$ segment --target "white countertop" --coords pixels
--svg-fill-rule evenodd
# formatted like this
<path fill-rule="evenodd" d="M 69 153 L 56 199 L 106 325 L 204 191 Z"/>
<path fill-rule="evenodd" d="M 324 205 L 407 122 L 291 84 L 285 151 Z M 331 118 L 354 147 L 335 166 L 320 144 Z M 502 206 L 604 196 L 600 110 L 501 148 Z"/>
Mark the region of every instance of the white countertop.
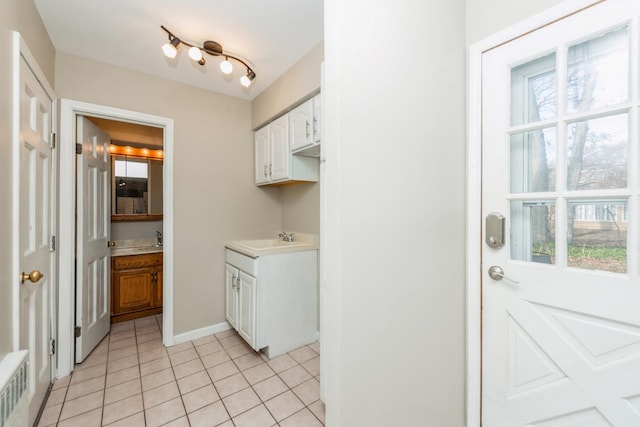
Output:
<path fill-rule="evenodd" d="M 163 246 L 156 246 L 156 239 L 138 239 L 136 240 L 118 240 L 114 242 L 115 246 L 111 248 L 111 257 L 119 256 L 140 255 L 154 253 L 163 252 Z"/>
<path fill-rule="evenodd" d="M 316 235 L 305 234 L 301 233 L 294 233 L 294 242 L 285 242 L 278 238 L 264 239 L 238 240 L 225 242 L 225 247 L 232 250 L 236 251 L 254 258 L 261 256 L 313 250 L 318 250 L 318 239 Z"/>
<path fill-rule="evenodd" d="M 137 247 L 111 248 L 111 257 L 121 256 L 138 255 L 154 253 L 163 252 L 163 247 L 153 246 L 148 246 L 144 247 Z"/>

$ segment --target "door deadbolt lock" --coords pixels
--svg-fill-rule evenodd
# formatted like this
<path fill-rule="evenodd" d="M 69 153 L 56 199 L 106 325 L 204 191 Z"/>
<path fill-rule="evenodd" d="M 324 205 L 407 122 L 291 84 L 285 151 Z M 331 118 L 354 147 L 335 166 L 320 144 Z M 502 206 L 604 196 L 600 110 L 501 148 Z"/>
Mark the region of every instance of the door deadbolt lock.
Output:
<path fill-rule="evenodd" d="M 505 243 L 505 218 L 501 213 L 493 212 L 488 214 L 485 221 L 485 230 L 486 236 L 485 240 L 488 246 L 495 249 L 501 248 Z"/>

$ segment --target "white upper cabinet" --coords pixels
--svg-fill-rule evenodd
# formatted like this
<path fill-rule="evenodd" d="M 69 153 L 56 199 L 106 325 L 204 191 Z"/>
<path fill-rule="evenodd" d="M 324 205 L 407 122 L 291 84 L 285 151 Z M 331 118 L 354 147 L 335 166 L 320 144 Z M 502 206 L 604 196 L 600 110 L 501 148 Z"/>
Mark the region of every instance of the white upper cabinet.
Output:
<path fill-rule="evenodd" d="M 310 99 L 292 111 L 279 117 L 267 125 L 257 130 L 254 135 L 255 147 L 255 185 L 281 184 L 294 181 L 307 182 L 317 182 L 319 178 L 319 170 L 318 155 L 309 154 L 305 151 L 310 147 L 319 146 L 314 140 L 313 100 Z"/>
<path fill-rule="evenodd" d="M 290 178 L 290 159 L 289 136 L 289 118 L 287 114 L 272 122 L 269 126 L 269 132 L 271 148 L 270 152 L 271 156 L 271 161 L 269 169 L 271 181 L 278 181 Z"/>
<path fill-rule="evenodd" d="M 255 181 L 256 185 L 267 183 L 270 181 L 269 167 L 270 161 L 269 127 L 265 126 L 254 133 L 255 147 Z"/>
<path fill-rule="evenodd" d="M 321 95 L 320 93 L 297 107 L 289 113 L 290 117 L 290 127 L 291 149 L 292 153 L 303 156 L 319 157 L 320 152 L 321 132 Z"/>
<path fill-rule="evenodd" d="M 294 152 L 299 149 L 309 146 L 314 143 L 313 118 L 313 99 L 310 99 L 294 109 L 289 113 L 290 119 L 291 151 Z"/>
<path fill-rule="evenodd" d="M 321 94 L 317 94 L 313 99 L 313 142 L 317 144 L 321 142 Z"/>

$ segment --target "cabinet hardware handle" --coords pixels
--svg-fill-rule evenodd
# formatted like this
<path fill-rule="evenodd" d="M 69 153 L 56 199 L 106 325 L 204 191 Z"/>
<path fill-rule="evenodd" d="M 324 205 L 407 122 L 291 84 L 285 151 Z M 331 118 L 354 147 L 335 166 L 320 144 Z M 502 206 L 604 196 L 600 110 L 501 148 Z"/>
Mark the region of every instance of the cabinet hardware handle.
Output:
<path fill-rule="evenodd" d="M 318 134 L 317 124 L 318 122 L 318 120 L 315 116 L 313 119 L 313 134 L 316 135 Z"/>
<path fill-rule="evenodd" d="M 235 282 L 236 280 L 236 276 L 237 275 L 233 274 L 231 284 L 232 284 L 232 288 L 235 288 L 236 286 Z"/>
<path fill-rule="evenodd" d="M 270 162 L 269 167 L 269 176 L 272 176 L 273 174 L 273 166 Z"/>
<path fill-rule="evenodd" d="M 310 136 L 309 131 L 309 121 L 307 120 L 305 120 L 306 134 L 307 139 Z"/>
<path fill-rule="evenodd" d="M 268 166 L 266 163 L 264 166 L 264 176 L 267 177 L 268 175 Z"/>

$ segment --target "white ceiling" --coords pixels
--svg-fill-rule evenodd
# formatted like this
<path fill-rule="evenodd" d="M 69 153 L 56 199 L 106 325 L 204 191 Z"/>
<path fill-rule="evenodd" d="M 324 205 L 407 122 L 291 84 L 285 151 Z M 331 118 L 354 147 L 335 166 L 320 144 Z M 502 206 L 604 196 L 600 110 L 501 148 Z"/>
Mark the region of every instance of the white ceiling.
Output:
<path fill-rule="evenodd" d="M 56 50 L 151 74 L 209 90 L 245 99 L 253 99 L 323 39 L 323 0 L 54 0 L 34 0 Z M 234 69 L 232 78 L 227 78 L 218 70 L 220 58 L 206 55 L 207 64 L 203 67 L 196 64 L 189 58 L 183 46 L 173 61 L 162 55 L 161 46 L 169 39 L 159 26 L 163 25 L 179 38 L 201 46 L 206 39 L 220 42 L 226 52 L 243 58 L 257 74 L 249 89 L 241 87 L 239 79 L 246 71 L 242 65 L 233 61 Z"/>

